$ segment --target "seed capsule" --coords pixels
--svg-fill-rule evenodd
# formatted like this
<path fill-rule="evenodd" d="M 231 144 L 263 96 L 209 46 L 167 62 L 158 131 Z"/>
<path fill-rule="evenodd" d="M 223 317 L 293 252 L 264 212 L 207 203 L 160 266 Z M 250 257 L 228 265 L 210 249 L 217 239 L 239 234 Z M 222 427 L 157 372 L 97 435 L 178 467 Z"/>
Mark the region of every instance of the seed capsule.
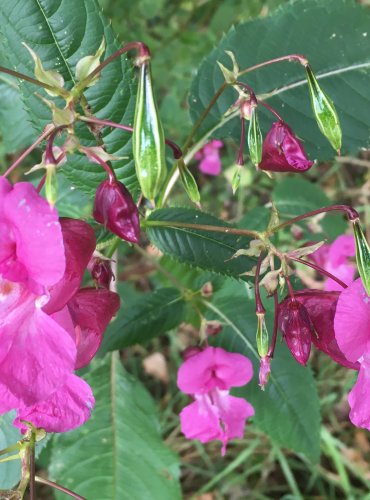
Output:
<path fill-rule="evenodd" d="M 257 110 L 256 106 L 252 106 L 251 111 L 250 120 L 248 132 L 248 144 L 250 156 L 252 163 L 257 166 L 261 162 L 262 154 L 262 148 L 263 138 L 259 124 Z"/>
<path fill-rule="evenodd" d="M 359 219 L 355 219 L 353 222 L 353 226 L 355 238 L 356 246 L 356 261 L 358 270 L 364 287 L 368 295 L 370 295 L 370 250 L 369 245 L 363 232 Z"/>

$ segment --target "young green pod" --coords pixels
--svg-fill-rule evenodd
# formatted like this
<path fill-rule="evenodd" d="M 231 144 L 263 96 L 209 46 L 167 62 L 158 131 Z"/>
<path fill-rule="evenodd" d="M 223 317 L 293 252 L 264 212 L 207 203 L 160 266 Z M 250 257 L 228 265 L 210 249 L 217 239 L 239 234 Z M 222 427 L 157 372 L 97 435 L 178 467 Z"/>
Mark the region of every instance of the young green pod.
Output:
<path fill-rule="evenodd" d="M 54 206 L 57 200 L 58 194 L 58 187 L 56 169 L 56 164 L 46 164 L 45 168 L 46 168 L 45 191 L 46 198 L 50 205 Z"/>
<path fill-rule="evenodd" d="M 323 90 L 321 88 L 312 70 L 311 66 L 308 63 L 305 67 L 307 80 L 309 89 L 312 107 L 315 118 L 320 129 L 323 134 L 328 140 L 332 146 L 339 154 L 342 142 L 342 133 L 337 113 L 333 103 Z"/>
<path fill-rule="evenodd" d="M 197 184 L 192 174 L 182 159 L 178 159 L 178 166 L 182 183 L 189 198 L 193 203 L 198 204 L 200 201 L 200 195 Z"/>
<path fill-rule="evenodd" d="M 257 350 L 260 358 L 263 358 L 267 355 L 269 347 L 269 337 L 265 321 L 265 313 L 257 313 L 257 327 L 256 338 Z"/>
<path fill-rule="evenodd" d="M 135 112 L 133 138 L 133 153 L 137 175 L 143 194 L 147 199 L 152 200 L 156 197 L 164 181 L 166 173 L 165 156 L 165 139 L 162 125 L 160 120 L 153 90 L 150 66 L 150 62 L 147 60 L 141 64 L 140 70 Z"/>
<path fill-rule="evenodd" d="M 356 245 L 356 261 L 358 270 L 364 287 L 368 295 L 370 295 L 370 250 L 369 245 L 363 232 L 359 219 L 356 219 L 351 222 L 353 222 L 353 226 Z"/>
<path fill-rule="evenodd" d="M 248 132 L 248 144 L 251 162 L 256 166 L 261 162 L 262 156 L 262 150 L 263 138 L 259 123 L 257 111 L 257 107 L 252 105 L 251 111 L 249 127 Z"/>

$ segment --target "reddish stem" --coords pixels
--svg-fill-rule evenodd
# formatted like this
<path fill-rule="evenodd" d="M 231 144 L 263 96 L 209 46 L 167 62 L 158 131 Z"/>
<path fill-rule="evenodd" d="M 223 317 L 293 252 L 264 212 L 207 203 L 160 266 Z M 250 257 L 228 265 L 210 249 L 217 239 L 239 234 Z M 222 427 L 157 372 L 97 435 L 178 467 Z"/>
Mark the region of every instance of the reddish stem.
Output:
<path fill-rule="evenodd" d="M 266 311 L 263 305 L 260 294 L 259 282 L 261 267 L 262 262 L 265 255 L 262 251 L 260 255 L 259 255 L 256 267 L 255 282 L 255 296 L 256 310 L 256 314 L 265 314 Z"/>
<path fill-rule="evenodd" d="M 271 343 L 268 351 L 267 355 L 269 358 L 273 358 L 275 348 L 277 340 L 278 324 L 278 295 L 276 289 L 273 296 L 274 298 L 274 321 L 272 337 Z"/>
<path fill-rule="evenodd" d="M 107 120 L 103 120 L 95 118 L 89 117 L 80 117 L 80 120 L 89 123 L 94 123 L 98 125 L 107 126 L 116 128 L 124 130 L 131 133 L 135 130 L 132 127 Z M 175 159 L 180 159 L 184 155 L 181 149 L 176 143 L 169 139 L 165 139 L 166 144 L 173 150 L 173 155 Z"/>
<path fill-rule="evenodd" d="M 298 262 L 307 266 L 314 269 L 321 274 L 326 276 L 326 277 L 330 278 L 336 282 L 341 286 L 345 288 L 349 287 L 342 281 L 334 275 L 321 267 L 315 264 L 297 257 L 294 257 L 288 256 L 290 260 L 292 260 L 296 262 Z"/>
<path fill-rule="evenodd" d="M 36 477 L 36 481 L 39 483 L 45 484 L 66 494 L 77 500 L 87 500 L 86 498 L 81 496 L 65 487 L 62 486 L 50 480 L 37 476 Z"/>
<path fill-rule="evenodd" d="M 107 173 L 109 178 L 109 182 L 111 183 L 116 182 L 116 176 L 112 168 L 103 160 L 97 155 L 86 148 L 81 147 L 81 149 L 86 155 L 87 156 L 92 159 L 99 163 L 104 169 Z"/>
<path fill-rule="evenodd" d="M 55 93 L 57 93 L 57 92 L 62 96 L 68 96 L 68 91 L 65 90 L 60 88 L 54 87 L 31 77 L 5 67 L 0 66 L 0 72 L 8 74 L 22 80 L 24 80 L 36 85 L 42 87 L 47 90 L 49 90 Z"/>
<path fill-rule="evenodd" d="M 278 118 L 279 121 L 285 123 L 283 119 L 279 113 L 276 110 L 266 103 L 264 101 L 258 100 L 258 104 L 259 104 L 266 108 L 267 109 Z"/>
<path fill-rule="evenodd" d="M 44 174 L 39 183 L 36 189 L 38 193 L 40 193 L 45 183 L 46 179 L 46 174 Z M 64 158 L 65 154 L 66 153 L 62 152 L 55 161 L 55 163 L 56 165 L 60 163 L 60 161 Z"/>
<path fill-rule="evenodd" d="M 240 117 L 241 131 L 241 135 L 239 148 L 237 160 L 236 161 L 237 165 L 243 166 L 244 164 L 244 160 L 243 153 L 245 138 L 245 120 L 243 116 Z"/>
<path fill-rule="evenodd" d="M 237 81 L 236 84 L 241 86 L 247 90 L 249 92 L 250 96 L 250 100 L 252 105 L 257 105 L 258 102 L 254 91 L 252 87 L 245 83 L 240 81 Z"/>
<path fill-rule="evenodd" d="M 240 76 L 247 73 L 266 66 L 272 64 L 279 62 L 286 61 L 292 62 L 293 61 L 299 62 L 301 65 L 306 66 L 308 63 L 307 59 L 302 55 L 298 54 L 292 54 L 284 56 L 283 56 L 266 61 L 255 65 L 245 69 L 240 72 L 239 75 Z"/>
<path fill-rule="evenodd" d="M 286 281 L 289 293 L 290 296 L 292 300 L 295 300 L 294 290 L 291 283 L 290 279 L 286 274 L 284 277 Z"/>

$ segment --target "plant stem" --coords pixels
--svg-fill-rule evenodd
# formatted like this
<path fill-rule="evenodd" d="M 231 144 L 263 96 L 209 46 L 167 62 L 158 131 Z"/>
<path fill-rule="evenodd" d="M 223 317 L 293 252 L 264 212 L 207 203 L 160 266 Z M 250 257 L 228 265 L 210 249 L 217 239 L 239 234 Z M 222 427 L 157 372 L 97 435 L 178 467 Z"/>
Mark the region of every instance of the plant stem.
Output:
<path fill-rule="evenodd" d="M 293 62 L 298 62 L 305 67 L 308 63 L 307 59 L 302 55 L 298 54 L 291 54 L 289 55 L 283 56 L 266 61 L 247 68 L 241 71 L 238 75 L 239 77 L 244 74 L 251 72 L 255 70 L 266 66 L 272 64 L 284 61 Z"/>
<path fill-rule="evenodd" d="M 17 159 L 7 170 L 2 176 L 7 177 L 25 158 L 44 140 L 55 131 L 55 127 L 52 128 L 47 130 L 42 133 L 35 142 L 20 155 Z"/>
<path fill-rule="evenodd" d="M 37 500 L 36 496 L 35 483 L 35 446 L 31 446 L 30 448 L 29 461 L 29 469 L 30 473 L 29 482 L 29 490 L 30 500 Z"/>
<path fill-rule="evenodd" d="M 257 231 L 244 229 L 240 229 L 229 227 L 225 227 L 209 225 L 198 224 L 186 223 L 175 221 L 160 221 L 146 220 L 144 227 L 155 227 L 157 226 L 162 227 L 185 228 L 194 229 L 202 231 L 220 232 L 220 233 L 240 235 L 243 236 L 247 236 L 260 239 L 261 237 Z"/>
<path fill-rule="evenodd" d="M 266 237 L 270 236 L 281 229 L 285 227 L 300 221 L 307 218 L 317 215 L 321 213 L 324 213 L 332 211 L 340 211 L 344 212 L 350 221 L 355 221 L 353 220 L 359 219 L 359 215 L 357 211 L 351 207 L 347 205 L 334 205 L 325 207 L 312 211 L 306 213 L 288 220 L 283 223 L 271 228 L 266 232 Z"/>
<path fill-rule="evenodd" d="M 266 311 L 264 306 L 263 305 L 262 300 L 260 294 L 259 282 L 261 267 L 261 265 L 265 255 L 265 252 L 261 252 L 258 258 L 257 265 L 256 264 L 255 283 L 255 298 L 256 310 L 256 314 L 259 315 L 259 314 L 264 315 Z"/>
<path fill-rule="evenodd" d="M 50 486 L 50 487 L 58 490 L 68 495 L 77 500 L 87 500 L 86 498 L 81 496 L 74 492 L 54 482 L 36 475 L 35 478 L 36 482 Z"/>
<path fill-rule="evenodd" d="M 103 160 L 97 155 L 87 148 L 81 147 L 81 149 L 86 155 L 87 156 L 92 159 L 99 163 L 104 169 L 107 173 L 109 178 L 110 183 L 115 182 L 116 180 L 116 176 L 112 168 Z"/>
<path fill-rule="evenodd" d="M 245 138 L 245 120 L 243 116 L 241 116 L 240 119 L 241 132 L 239 149 L 237 159 L 236 161 L 237 165 L 243 166 L 244 164 L 244 158 L 243 153 Z"/>
<path fill-rule="evenodd" d="M 5 67 L 0 66 L 0 72 L 5 73 L 20 79 L 23 80 L 27 81 L 31 83 L 44 88 L 44 89 L 52 91 L 54 93 L 58 93 L 62 97 L 68 97 L 69 93 L 65 90 L 57 88 L 36 79 L 23 74 Z"/>
<path fill-rule="evenodd" d="M 279 121 L 284 123 L 284 121 L 280 114 L 273 108 L 269 105 L 263 101 L 262 100 L 258 100 L 258 104 L 259 104 L 266 108 L 267 109 L 278 118 Z"/>
<path fill-rule="evenodd" d="M 99 125 L 112 127 L 124 130 L 131 133 L 135 130 L 132 127 L 107 120 L 103 120 L 93 117 L 79 116 L 79 120 L 83 121 L 87 123 L 93 123 Z M 173 150 L 173 155 L 175 159 L 180 159 L 183 155 L 182 151 L 178 145 L 173 141 L 169 139 L 165 139 L 165 143 Z"/>
<path fill-rule="evenodd" d="M 277 339 L 278 325 L 278 295 L 276 289 L 273 296 L 274 298 L 274 318 L 273 331 L 271 343 L 268 351 L 267 355 L 269 358 L 273 358 L 275 348 Z"/>
<path fill-rule="evenodd" d="M 338 284 L 344 288 L 345 288 L 349 287 L 342 281 L 334 275 L 321 267 L 315 264 L 300 258 L 288 256 L 289 259 L 307 266 L 314 269 L 321 274 L 333 280 L 338 283 Z"/>

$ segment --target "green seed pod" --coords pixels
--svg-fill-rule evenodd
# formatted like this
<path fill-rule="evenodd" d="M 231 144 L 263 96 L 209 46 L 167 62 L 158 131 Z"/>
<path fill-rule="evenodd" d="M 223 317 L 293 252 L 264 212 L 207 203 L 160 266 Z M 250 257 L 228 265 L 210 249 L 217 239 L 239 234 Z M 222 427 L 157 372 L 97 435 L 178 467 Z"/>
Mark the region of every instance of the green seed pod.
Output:
<path fill-rule="evenodd" d="M 333 103 L 321 88 L 309 64 L 305 66 L 307 79 L 313 112 L 319 127 L 324 136 L 326 137 L 332 146 L 339 154 L 342 142 L 342 133 L 337 113 Z"/>
<path fill-rule="evenodd" d="M 237 168 L 236 168 L 232 178 L 232 182 L 231 182 L 233 194 L 235 194 L 239 187 L 241 178 L 240 172 L 241 170 L 241 166 L 238 165 Z"/>
<path fill-rule="evenodd" d="M 48 164 L 44 167 L 46 168 L 45 191 L 46 198 L 50 205 L 54 206 L 57 200 L 58 193 L 58 189 L 56 169 L 56 164 Z"/>
<path fill-rule="evenodd" d="M 257 109 L 254 105 L 251 109 L 250 122 L 248 132 L 248 144 L 251 162 L 256 166 L 261 162 L 262 156 L 262 150 L 263 138 L 259 124 L 257 110 Z"/>
<path fill-rule="evenodd" d="M 181 179 L 186 192 L 189 198 L 193 203 L 198 204 L 200 201 L 200 195 L 197 184 L 192 174 L 185 164 L 182 158 L 178 162 L 178 166 L 180 174 Z"/>
<path fill-rule="evenodd" d="M 156 103 L 153 91 L 150 66 L 150 62 L 146 61 L 140 65 L 139 79 L 134 122 L 133 143 L 133 154 L 135 162 L 136 172 L 143 194 L 147 199 L 152 200 L 156 197 L 164 181 L 166 175 L 165 152 L 165 138 Z"/>
<path fill-rule="evenodd" d="M 258 319 L 256 337 L 257 350 L 260 357 L 263 358 L 267 355 L 269 347 L 269 337 L 265 322 L 265 313 L 257 313 L 257 321 Z"/>
<path fill-rule="evenodd" d="M 353 224 L 354 233 L 356 244 L 356 261 L 358 270 L 364 287 L 368 295 L 370 295 L 370 250 L 369 245 L 364 234 L 359 219 L 354 219 Z"/>

